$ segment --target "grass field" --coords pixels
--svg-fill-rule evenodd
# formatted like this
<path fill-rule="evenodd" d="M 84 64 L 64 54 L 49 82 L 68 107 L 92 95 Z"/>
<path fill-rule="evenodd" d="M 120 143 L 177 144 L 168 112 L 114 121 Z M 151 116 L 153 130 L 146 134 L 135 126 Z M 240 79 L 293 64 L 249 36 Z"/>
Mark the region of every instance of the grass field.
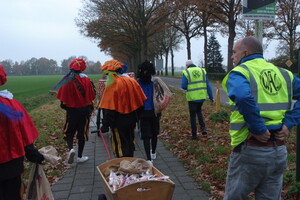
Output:
<path fill-rule="evenodd" d="M 59 82 L 63 75 L 51 75 L 47 76 L 8 76 L 6 85 L 0 86 L 0 90 L 7 90 L 13 93 L 15 99 L 21 102 L 28 111 L 38 108 L 38 107 L 56 99 L 55 97 L 49 94 L 52 86 Z M 102 75 L 99 74 L 95 75 L 87 75 L 96 83 L 98 79 L 100 79 Z"/>

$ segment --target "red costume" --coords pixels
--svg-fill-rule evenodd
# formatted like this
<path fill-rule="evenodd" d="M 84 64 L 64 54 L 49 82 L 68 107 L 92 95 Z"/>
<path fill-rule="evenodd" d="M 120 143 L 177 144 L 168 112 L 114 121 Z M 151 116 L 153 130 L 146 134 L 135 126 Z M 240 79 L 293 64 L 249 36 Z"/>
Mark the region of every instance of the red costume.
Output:
<path fill-rule="evenodd" d="M 25 155 L 24 147 L 30 145 L 36 140 L 39 135 L 37 130 L 34 124 L 29 115 L 21 104 L 17 100 L 0 97 L 0 103 L 8 106 L 12 108 L 16 111 L 21 111 L 23 114 L 21 121 L 13 121 L 9 119 L 2 115 L 0 115 L 0 147 L 1 145 L 0 152 L 0 163 L 4 163 L 23 156 Z"/>
<path fill-rule="evenodd" d="M 39 135 L 39 134 L 34 124 L 29 115 L 22 105 L 18 101 L 13 99 L 13 95 L 6 90 L 0 91 L 0 105 L 1 109 L 0 114 L 0 199 L 2 200 L 21 199 L 21 195 L 20 191 L 21 185 L 21 175 L 24 169 L 23 163 L 25 154 L 27 159 L 33 162 L 41 163 L 44 159 L 43 155 L 40 154 L 33 144 Z M 6 74 L 2 66 L 0 64 L 0 86 L 6 83 Z"/>
<path fill-rule="evenodd" d="M 84 71 L 86 69 L 86 65 L 84 60 L 82 59 L 74 59 L 70 64 L 70 69 L 78 72 L 79 73 L 74 73 L 74 76 L 64 85 L 59 89 L 57 96 L 57 98 L 61 100 L 67 107 L 71 107 L 76 108 L 84 107 L 92 103 L 95 98 L 95 91 L 90 79 L 86 76 L 80 76 L 80 72 Z"/>
<path fill-rule="evenodd" d="M 58 92 L 57 97 L 59 99 L 68 107 L 78 108 L 87 106 L 88 105 L 95 99 L 95 94 L 93 86 L 90 79 L 86 77 L 82 77 L 82 79 L 79 75 L 75 75 L 74 79 L 76 79 L 80 85 L 81 85 L 85 92 L 85 95 L 81 94 L 76 85 L 74 81 L 69 81 L 66 85 L 62 86 Z"/>
<path fill-rule="evenodd" d="M 93 101 L 96 97 L 95 88 L 92 81 L 84 74 L 82 73 L 86 68 L 86 62 L 82 59 L 74 59 L 70 64 L 70 73 L 65 76 L 54 88 L 60 87 L 56 97 L 61 101 L 61 107 L 65 109 L 67 113 L 66 121 L 64 129 L 64 139 L 66 140 L 68 147 L 70 151 L 67 158 L 68 163 L 72 164 L 75 151 L 73 148 L 73 140 L 75 133 L 78 140 L 78 162 L 84 162 L 88 160 L 88 156 L 82 156 L 83 150 L 85 145 L 85 141 L 88 140 L 89 126 L 90 117 L 93 110 Z"/>

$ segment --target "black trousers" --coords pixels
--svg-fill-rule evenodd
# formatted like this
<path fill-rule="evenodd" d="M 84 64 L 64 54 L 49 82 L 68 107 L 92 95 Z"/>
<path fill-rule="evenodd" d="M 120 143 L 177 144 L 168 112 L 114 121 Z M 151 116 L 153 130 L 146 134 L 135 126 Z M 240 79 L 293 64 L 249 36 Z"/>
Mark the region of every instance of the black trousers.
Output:
<path fill-rule="evenodd" d="M 160 118 L 161 114 L 160 113 L 156 116 L 154 112 L 154 110 L 145 110 L 141 112 L 140 120 L 141 134 L 141 139 L 143 140 L 145 152 L 146 152 L 147 160 L 151 160 L 150 147 L 151 145 L 152 153 L 154 153 L 156 152 L 157 142 L 157 137 L 160 131 Z"/>
<path fill-rule="evenodd" d="M 21 177 L 20 175 L 16 176 L 16 177 L 5 180 L 0 181 L 0 200 L 21 200 Z"/>
<path fill-rule="evenodd" d="M 113 152 L 115 157 L 119 158 L 120 157 L 133 157 L 134 155 L 134 151 L 135 147 L 134 143 L 135 135 L 135 130 L 136 122 L 129 124 L 126 126 L 118 126 L 114 128 L 112 128 L 112 135 L 111 140 Z"/>
<path fill-rule="evenodd" d="M 77 132 L 76 136 L 78 140 L 78 157 L 82 157 L 82 153 L 84 148 L 85 143 L 88 139 L 89 128 L 90 116 L 90 109 L 89 107 L 85 107 L 83 108 L 67 108 L 67 114 L 65 126 L 64 131 L 64 138 L 67 142 L 68 148 L 71 149 L 73 148 L 73 140 L 76 133 Z"/>
<path fill-rule="evenodd" d="M 192 132 L 192 136 L 195 137 L 197 136 L 197 131 L 196 116 L 198 117 L 198 121 L 200 125 L 202 131 L 206 129 L 202 113 L 202 108 L 203 102 L 191 102 L 189 101 L 188 103 L 189 107 L 190 121 Z"/>

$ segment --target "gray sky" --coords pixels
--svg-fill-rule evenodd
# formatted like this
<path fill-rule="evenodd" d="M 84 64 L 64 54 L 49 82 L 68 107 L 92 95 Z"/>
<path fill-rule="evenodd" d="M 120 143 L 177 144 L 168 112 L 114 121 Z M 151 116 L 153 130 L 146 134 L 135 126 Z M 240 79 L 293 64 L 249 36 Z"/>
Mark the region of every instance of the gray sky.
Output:
<path fill-rule="evenodd" d="M 79 33 L 79 29 L 75 24 L 74 20 L 78 14 L 78 10 L 82 5 L 80 0 L 0 0 L 0 49 L 0 60 L 10 59 L 14 61 L 25 61 L 33 57 L 37 58 L 44 57 L 56 60 L 59 66 L 63 59 L 67 59 L 71 56 L 85 56 L 92 61 L 99 61 L 103 63 L 111 57 L 104 54 L 91 39 L 85 37 Z M 203 38 L 198 40 L 192 39 L 192 60 L 198 65 L 203 58 Z M 181 50 L 175 53 L 175 66 L 184 66 L 187 56 L 185 42 L 181 44 Z M 227 63 L 227 38 L 222 38 L 218 37 L 224 59 L 223 65 Z M 265 55 L 267 59 L 274 57 L 274 54 L 267 51 Z"/>
<path fill-rule="evenodd" d="M 81 0 L 0 0 L 0 22 L 1 26 L 0 33 L 0 45 L 1 49 L 0 54 L 0 60 L 9 59 L 16 61 L 27 60 L 33 57 L 39 58 L 44 57 L 56 60 L 59 65 L 61 61 L 71 56 L 86 56 L 90 60 L 103 62 L 111 58 L 101 53 L 96 43 L 80 34 L 79 29 L 75 24 L 75 18 L 81 5 Z"/>

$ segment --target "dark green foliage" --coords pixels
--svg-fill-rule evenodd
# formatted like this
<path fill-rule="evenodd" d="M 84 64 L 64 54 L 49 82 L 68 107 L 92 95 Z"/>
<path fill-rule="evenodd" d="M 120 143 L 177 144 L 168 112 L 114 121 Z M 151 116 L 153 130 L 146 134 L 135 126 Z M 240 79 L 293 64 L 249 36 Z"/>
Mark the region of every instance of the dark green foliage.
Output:
<path fill-rule="evenodd" d="M 207 63 L 206 70 L 209 74 L 209 72 L 218 73 L 224 73 L 225 71 L 222 66 L 223 58 L 220 51 L 220 45 L 216 38 L 214 34 L 212 34 L 209 39 L 207 47 L 207 57 L 208 61 Z"/>
<path fill-rule="evenodd" d="M 221 111 L 212 113 L 209 117 L 209 119 L 216 123 L 221 122 L 225 122 L 223 121 L 229 122 L 230 115 L 228 111 L 222 110 Z"/>
<path fill-rule="evenodd" d="M 300 183 L 296 181 L 296 172 L 294 171 L 287 171 L 284 175 L 284 183 L 286 184 L 290 184 L 290 187 L 288 189 L 288 196 L 291 197 L 297 195 L 295 196 L 299 195 L 300 191 Z"/>

